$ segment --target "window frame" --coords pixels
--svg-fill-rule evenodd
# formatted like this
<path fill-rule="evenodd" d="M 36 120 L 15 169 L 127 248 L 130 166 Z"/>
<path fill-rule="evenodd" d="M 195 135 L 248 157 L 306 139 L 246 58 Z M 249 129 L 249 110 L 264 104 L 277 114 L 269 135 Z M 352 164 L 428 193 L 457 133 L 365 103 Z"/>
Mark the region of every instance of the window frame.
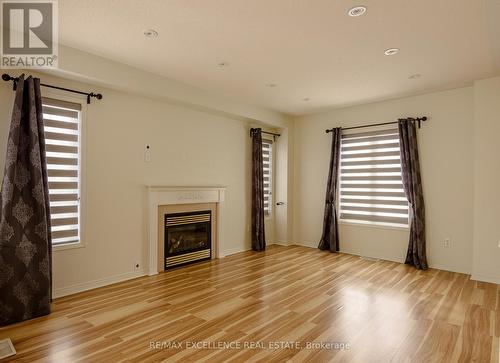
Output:
<path fill-rule="evenodd" d="M 408 216 L 407 225 L 399 225 L 387 222 L 369 221 L 358 220 L 350 219 L 341 219 L 342 212 L 341 203 L 341 190 L 342 192 L 341 181 L 342 173 L 341 169 L 342 157 L 341 153 L 339 161 L 339 170 L 337 180 L 339 187 L 338 186 L 336 205 L 338 212 L 338 223 L 343 225 L 350 226 L 359 226 L 367 228 L 373 228 L 387 230 L 392 230 L 409 231 L 410 227 L 411 217 L 411 208 L 408 208 Z M 381 127 L 371 128 L 371 131 L 382 131 L 390 128 L 386 127 Z M 353 135 L 357 133 L 361 133 L 364 131 L 357 131 L 355 132 L 349 132 L 348 135 Z M 342 149 L 342 141 L 340 147 Z"/>
<path fill-rule="evenodd" d="M 270 167 L 269 178 L 270 184 L 269 205 L 268 212 L 267 214 L 265 210 L 264 212 L 264 217 L 268 219 L 273 217 L 273 213 L 274 209 L 273 210 L 274 202 L 274 164 L 275 166 L 274 159 L 274 145 L 275 141 L 273 137 L 268 137 L 267 135 L 263 134 L 262 136 L 263 144 L 265 139 L 270 145 Z"/>
<path fill-rule="evenodd" d="M 86 125 L 87 107 L 86 98 L 77 96 L 69 95 L 67 92 L 49 89 L 42 89 L 42 98 L 45 97 L 80 104 L 81 106 L 81 110 L 79 116 L 79 138 L 78 142 L 79 154 L 78 177 L 79 189 L 79 242 L 70 242 L 51 245 L 53 251 L 58 251 L 71 249 L 84 248 L 86 244 L 85 240 L 86 232 L 85 224 L 86 220 L 86 205 L 85 201 L 86 191 Z"/>

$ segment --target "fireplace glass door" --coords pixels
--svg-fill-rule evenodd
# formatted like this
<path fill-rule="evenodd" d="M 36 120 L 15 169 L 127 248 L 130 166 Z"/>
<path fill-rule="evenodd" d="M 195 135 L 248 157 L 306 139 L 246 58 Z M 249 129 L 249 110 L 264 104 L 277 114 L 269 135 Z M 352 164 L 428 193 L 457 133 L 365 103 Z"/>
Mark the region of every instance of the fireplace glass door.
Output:
<path fill-rule="evenodd" d="M 211 211 L 196 212 L 169 214 L 165 215 L 165 268 L 173 267 L 178 265 L 211 258 Z"/>

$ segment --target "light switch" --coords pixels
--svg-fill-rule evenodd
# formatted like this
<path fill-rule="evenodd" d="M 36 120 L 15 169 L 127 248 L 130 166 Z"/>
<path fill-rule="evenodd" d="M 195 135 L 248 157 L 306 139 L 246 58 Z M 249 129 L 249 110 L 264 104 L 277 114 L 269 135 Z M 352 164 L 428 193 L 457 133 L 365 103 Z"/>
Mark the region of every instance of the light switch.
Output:
<path fill-rule="evenodd" d="M 151 150 L 149 145 L 147 145 L 146 148 L 144 155 L 144 161 L 146 162 L 150 162 L 151 160 Z"/>

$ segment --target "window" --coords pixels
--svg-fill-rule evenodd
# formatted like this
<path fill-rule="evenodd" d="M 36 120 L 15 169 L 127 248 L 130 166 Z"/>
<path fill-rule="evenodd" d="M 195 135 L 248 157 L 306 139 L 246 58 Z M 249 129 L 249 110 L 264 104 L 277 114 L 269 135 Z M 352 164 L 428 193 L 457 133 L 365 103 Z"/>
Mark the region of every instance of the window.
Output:
<path fill-rule="evenodd" d="M 73 103 L 44 97 L 42 101 L 43 106 L 44 128 L 46 147 L 49 188 L 51 220 L 52 244 L 57 245 L 80 242 L 80 132 L 81 104 Z"/>
<path fill-rule="evenodd" d="M 348 134 L 342 135 L 341 144 L 340 189 L 340 220 L 351 221 L 360 223 L 390 225 L 404 227 L 408 227 L 408 203 L 404 191 L 402 181 L 398 129 L 387 129 L 376 131 Z"/>
<path fill-rule="evenodd" d="M 262 139 L 263 145 L 262 150 L 263 154 L 264 184 L 264 212 L 266 216 L 270 216 L 272 209 L 272 145 L 273 141 L 268 139 Z"/>

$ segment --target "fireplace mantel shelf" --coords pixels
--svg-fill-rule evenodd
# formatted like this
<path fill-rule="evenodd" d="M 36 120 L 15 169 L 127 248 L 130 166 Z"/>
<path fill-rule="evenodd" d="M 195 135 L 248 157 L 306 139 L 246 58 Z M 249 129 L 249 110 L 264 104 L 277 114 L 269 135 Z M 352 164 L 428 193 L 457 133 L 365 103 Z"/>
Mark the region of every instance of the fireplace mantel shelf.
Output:
<path fill-rule="evenodd" d="M 217 219 L 218 234 L 217 241 L 219 252 L 224 245 L 221 224 L 226 188 L 222 186 L 179 186 L 157 185 L 146 185 L 148 196 L 149 244 L 149 275 L 153 275 L 158 273 L 157 252 L 158 238 L 157 234 L 158 228 L 158 207 L 165 205 L 193 204 L 200 203 L 217 203 L 218 208 Z M 223 256 L 214 256 L 218 258 Z"/>

